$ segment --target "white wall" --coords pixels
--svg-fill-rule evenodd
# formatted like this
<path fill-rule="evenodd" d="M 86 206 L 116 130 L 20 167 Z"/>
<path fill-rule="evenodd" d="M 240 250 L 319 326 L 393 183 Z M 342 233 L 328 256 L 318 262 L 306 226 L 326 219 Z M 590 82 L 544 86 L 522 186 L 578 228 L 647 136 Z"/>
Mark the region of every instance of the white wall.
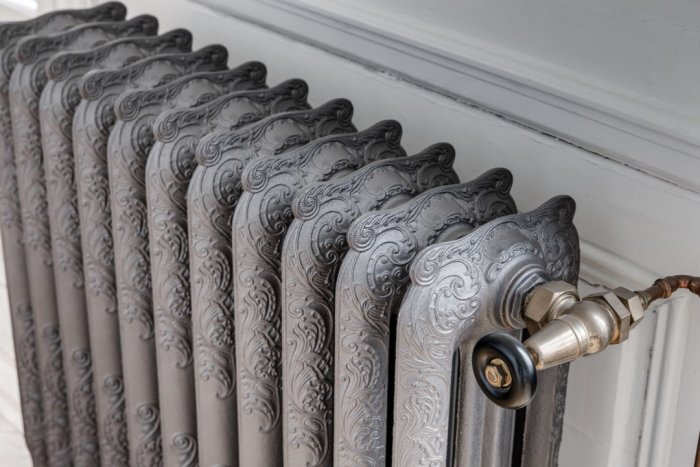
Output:
<path fill-rule="evenodd" d="M 697 116 L 700 105 L 700 58 L 697 53 L 700 40 L 700 3 L 693 0 L 667 0 L 663 1 L 635 0 L 534 0 L 526 2 L 515 0 L 381 0 L 337 0 L 331 3 L 373 11 L 379 10 L 385 15 L 413 21 L 417 27 L 430 28 L 439 34 L 463 36 L 466 41 L 476 41 L 510 50 L 556 68 L 578 80 L 599 82 L 624 94 L 634 94 Z"/>

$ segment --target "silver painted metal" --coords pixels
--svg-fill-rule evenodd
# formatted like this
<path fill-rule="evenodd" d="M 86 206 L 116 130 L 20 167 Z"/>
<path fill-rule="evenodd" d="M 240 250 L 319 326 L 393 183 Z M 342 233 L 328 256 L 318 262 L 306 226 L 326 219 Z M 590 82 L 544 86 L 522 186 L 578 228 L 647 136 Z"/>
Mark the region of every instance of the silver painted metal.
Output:
<path fill-rule="evenodd" d="M 499 218 L 456 240 L 427 247 L 415 258 L 410 271 L 411 282 L 400 309 L 396 331 L 396 363 L 392 465 L 438 466 L 454 465 L 506 465 L 510 463 L 513 427 L 513 415 L 487 401 L 472 377 L 470 351 L 477 339 L 495 328 L 510 330 L 526 326 L 520 317 L 524 297 L 535 285 L 552 280 L 576 281 L 579 263 L 578 236 L 572 222 L 575 209 L 574 201 L 567 197 L 556 197 L 534 211 Z M 541 413 L 537 424 L 527 421 L 524 465 L 553 465 L 557 458 L 544 450 L 557 443 L 556 434 L 561 429 L 560 409 L 548 399 L 549 410 Z M 453 378 L 457 378 L 458 394 L 451 394 Z M 451 432 L 454 439 L 449 439 L 449 426 L 459 427 Z M 535 440 L 547 445 L 544 449 L 535 445 Z M 456 406 L 456 413 L 450 414 L 452 404 Z M 459 374 L 453 373 L 453 368 L 459 368 Z"/>
<path fill-rule="evenodd" d="M 386 121 L 358 134 L 351 123 L 351 104 L 343 99 L 309 111 L 306 83 L 295 79 L 271 89 L 264 89 L 264 67 L 256 63 L 226 71 L 226 50 L 216 46 L 188 54 L 192 36 L 181 30 L 154 39 L 158 21 L 148 16 L 124 22 L 125 7 L 115 3 L 89 10 L 60 12 L 25 23 L 0 24 L 0 200 L 0 227 L 4 238 L 26 437 L 36 465 L 379 465 L 509 465 L 513 460 L 514 415 L 486 401 L 473 380 L 470 353 L 478 337 L 500 328 L 516 336 L 526 323 L 520 311 L 530 289 L 553 279 L 576 281 L 579 242 L 572 224 L 573 201 L 558 197 L 532 213 L 513 215 L 509 173 L 501 168 L 467 184 L 443 186 L 458 180 L 450 167 L 455 156 L 450 145 L 436 145 L 415 158 L 402 158 L 399 124 Z M 524 417 L 522 466 L 555 466 L 560 439 L 567 371 L 566 364 L 539 373 L 538 395 Z M 387 432 L 393 428 L 393 448 L 387 450 Z M 396 389 L 396 405 L 386 394 Z M 79 26 L 89 21 L 118 21 Z"/>
<path fill-rule="evenodd" d="M 99 453 L 94 415 L 94 398 L 89 377 L 90 360 L 87 327 L 70 323 L 65 330 L 60 330 L 54 278 L 40 130 L 39 100 L 46 81 L 45 65 L 51 55 L 62 50 L 81 50 L 120 36 L 153 34 L 158 25 L 153 17 L 147 16 L 126 21 L 89 23 L 50 35 L 24 37 L 16 46 L 17 64 L 10 78 L 9 91 L 18 185 L 27 265 L 30 278 L 30 296 L 34 306 L 37 331 L 38 364 L 42 369 L 42 383 L 47 435 L 49 442 L 49 462 L 69 463 L 71 446 L 62 444 L 72 440 L 73 462 L 92 464 L 98 463 Z M 63 353 L 63 337 L 68 339 L 68 352 Z"/>
<path fill-rule="evenodd" d="M 309 183 L 341 177 L 366 164 L 386 158 L 406 156 L 400 144 L 401 128 L 397 121 L 383 121 L 362 132 L 324 137 L 277 157 L 266 157 L 249 163 L 242 175 L 242 193 L 236 207 L 232 223 L 233 290 L 235 307 L 236 377 L 238 405 L 238 427 L 241 465 L 283 466 L 282 406 L 281 275 L 280 266 L 283 240 L 293 216 L 291 210 L 292 200 L 296 193 Z"/>
<path fill-rule="evenodd" d="M 526 410 L 526 418 L 523 433 L 523 450 L 520 462 L 524 467 L 558 467 L 558 455 L 561 442 L 569 367 L 567 363 L 558 367 L 546 370 L 538 374 L 537 394 L 530 406 Z M 461 423 L 465 423 L 466 415 L 462 415 Z M 467 374 L 462 369 L 460 374 Z"/>
<path fill-rule="evenodd" d="M 523 318 L 527 325 L 528 330 L 531 335 L 543 328 L 549 321 L 561 315 L 575 303 L 580 300 L 577 288 L 573 285 L 563 281 L 552 281 L 537 287 L 528 295 L 523 312 Z"/>
<path fill-rule="evenodd" d="M 107 140 L 116 118 L 113 107 L 115 99 L 125 90 L 130 88 L 145 89 L 164 84 L 180 76 L 197 71 L 224 70 L 228 52 L 221 46 L 210 46 L 191 53 L 158 55 L 146 58 L 118 70 L 94 70 L 86 74 L 80 82 L 81 101 L 76 109 L 73 126 L 73 137 L 83 256 L 83 267 L 90 280 L 86 289 L 86 296 L 91 313 L 118 315 L 120 328 L 137 319 L 144 324 L 145 336 L 153 332 L 152 319 L 142 308 L 118 307 L 118 303 L 129 303 L 129 297 L 117 294 L 127 292 L 123 287 L 119 292 L 116 285 L 107 158 Z M 140 370 L 141 356 L 128 346 L 128 342 L 122 342 L 121 351 L 124 378 L 123 382 L 115 378 L 109 389 L 117 401 L 125 390 L 127 434 L 129 449 L 129 466 L 149 465 L 162 462 L 156 375 L 151 373 L 146 380 L 139 379 L 143 374 Z M 102 331 L 121 336 L 114 319 L 104 324 L 112 326 Z"/>
<path fill-rule="evenodd" d="M 154 54 L 181 51 L 189 47 L 192 35 L 181 29 L 156 37 L 133 37 L 113 41 L 89 51 L 58 53 L 46 63 L 48 81 L 42 93 L 39 106 L 46 187 L 59 318 L 63 336 L 66 330 L 80 334 L 85 351 L 79 353 L 67 351 L 76 363 L 82 363 L 81 384 L 75 385 L 70 399 L 83 401 L 79 406 L 86 407 L 80 414 L 96 417 L 101 464 L 107 466 L 124 466 L 128 464 L 123 398 L 116 400 L 110 389 L 115 378 L 122 379 L 121 360 L 118 334 L 108 333 L 116 327 L 105 326 L 97 310 L 88 310 L 85 294 L 77 194 L 75 182 L 72 130 L 74 112 L 80 100 L 78 81 L 90 69 L 117 69 L 135 60 Z M 94 416 L 87 408 L 93 401 L 88 402 L 92 387 L 96 388 Z M 69 338 L 63 337 L 64 349 L 69 349 Z M 67 369 L 68 387 L 72 376 Z"/>
<path fill-rule="evenodd" d="M 285 462 L 291 465 L 330 466 L 333 462 L 333 410 L 334 296 L 338 268 L 348 248 L 346 237 L 350 224 L 362 214 L 371 211 L 396 206 L 427 189 L 457 182 L 458 178 L 452 168 L 455 155 L 452 146 L 444 143 L 434 145 L 416 156 L 378 161 L 364 167 L 341 179 L 312 185 L 298 194 L 293 203 L 294 219 L 285 237 L 282 256 L 282 352 L 284 380 L 283 397 Z"/>
<path fill-rule="evenodd" d="M 258 120 L 275 112 L 306 108 L 307 85 L 301 80 L 292 80 L 267 90 L 238 92 L 225 95 L 196 108 L 164 112 L 154 125 L 155 140 L 146 165 L 146 186 L 153 301 L 157 339 L 156 346 L 159 376 L 160 404 L 168 396 L 178 407 L 176 424 L 184 431 L 196 432 L 196 414 L 193 363 L 189 262 L 187 226 L 186 194 L 189 182 L 196 165 L 194 149 L 199 138 L 212 128 L 232 130 L 247 123 Z M 177 445 L 193 445 L 189 442 Z M 186 114 L 194 117 L 183 118 Z"/>
<path fill-rule="evenodd" d="M 195 357 L 195 377 L 200 448 L 200 465 L 238 465 L 238 444 L 233 304 L 231 242 L 231 223 L 234 210 L 241 192 L 241 178 L 243 169 L 249 161 L 264 155 L 277 155 L 325 135 L 356 131 L 351 122 L 352 106 L 348 100 L 336 99 L 314 110 L 305 110 L 273 115 L 257 123 L 233 132 L 216 132 L 203 137 L 197 148 L 197 166 L 190 182 L 187 201 L 190 261 L 193 334 L 196 348 Z"/>
<path fill-rule="evenodd" d="M 387 431 L 391 426 L 391 410 L 388 405 L 389 395 L 393 390 L 391 369 L 395 334 L 393 326 L 409 281 L 408 271 L 415 256 L 426 246 L 460 237 L 490 220 L 516 212 L 516 206 L 509 193 L 512 185 L 512 175 L 506 169 L 495 169 L 470 182 L 431 189 L 394 209 L 364 215 L 351 224 L 347 236 L 349 249 L 339 270 L 336 289 L 335 306 L 334 447 L 334 466 L 385 465 L 387 458 Z"/>
<path fill-rule="evenodd" d="M 302 80 L 292 80 L 267 90 L 238 92 L 225 95 L 194 109 L 165 112 L 155 125 L 155 142 L 150 152 L 146 166 L 146 187 L 153 296 L 153 306 L 156 322 L 159 382 L 167 381 L 178 394 L 178 424 L 196 427 L 196 417 L 192 347 L 192 334 L 186 196 L 189 182 L 196 165 L 194 150 L 199 137 L 207 132 L 210 126 L 232 129 L 276 112 L 308 107 L 306 102 L 307 86 Z M 171 120 L 178 122 L 183 115 L 195 115 L 186 119 L 187 124 L 173 124 Z M 161 405 L 165 395 L 161 391 Z"/>
<path fill-rule="evenodd" d="M 51 34 L 85 22 L 123 19 L 127 11 L 122 4 L 111 2 L 89 9 L 55 11 L 27 21 L 0 24 L 0 229 L 2 234 L 5 268 L 6 266 L 12 325 L 23 418 L 25 439 L 35 465 L 46 465 L 48 461 L 43 427 L 44 419 L 42 408 L 41 380 L 36 351 L 36 338 L 43 338 L 34 334 L 43 331 L 35 329 L 35 315 L 31 303 L 25 251 L 22 235 L 22 223 L 17 182 L 9 98 L 9 81 L 16 64 L 16 45 L 21 38 L 34 34 Z"/>
<path fill-rule="evenodd" d="M 294 195 L 307 183 L 340 177 L 369 162 L 389 157 L 398 157 L 406 155 L 399 143 L 401 131 L 397 122 L 383 122 L 361 133 L 326 137 L 308 144 L 279 158 L 266 158 L 251 163 L 243 174 L 243 184 L 249 191 L 241 195 L 233 222 L 234 294 L 237 350 L 236 357 L 238 392 L 239 443 L 246 448 L 241 450 L 241 462 L 245 465 L 282 465 L 281 384 L 281 364 L 280 261 L 282 241 L 292 219 L 291 202 Z M 243 430 L 251 425 L 257 430 Z"/>
<path fill-rule="evenodd" d="M 117 119 L 108 139 L 107 154 L 115 257 L 120 258 L 115 267 L 120 310 L 124 313 L 132 313 L 141 317 L 121 324 L 121 345 L 130 348 L 132 353 L 140 356 L 139 379 L 146 380 L 152 375 L 158 375 L 159 405 L 170 409 L 161 412 L 161 435 L 163 442 L 163 461 L 166 466 L 193 466 L 197 464 L 196 426 L 193 399 L 171 374 L 179 374 L 178 362 L 167 366 L 167 352 L 159 355 L 156 363 L 156 335 L 165 342 L 157 349 L 169 348 L 174 342 L 162 338 L 163 326 L 155 319 L 152 299 L 146 199 L 146 184 L 145 167 L 149 152 L 154 143 L 153 122 L 162 111 L 176 107 L 190 107 L 200 105 L 224 93 L 265 87 L 266 69 L 262 63 L 250 62 L 232 70 L 194 73 L 149 90 L 127 91 L 116 100 L 114 106 Z"/>
<path fill-rule="evenodd" d="M 595 293 L 579 299 L 576 287 L 563 281 L 552 281 L 537 287 L 528 297 L 523 316 L 528 322 L 528 327 L 532 334 L 522 345 L 538 371 L 570 362 L 581 357 L 601 352 L 609 345 L 622 343 L 628 339 L 629 333 L 644 317 L 644 305 L 642 299 L 637 293 L 622 287 L 609 291 Z M 569 292 L 564 301 L 553 293 Z M 530 319 L 537 316 L 543 317 L 534 327 Z"/>

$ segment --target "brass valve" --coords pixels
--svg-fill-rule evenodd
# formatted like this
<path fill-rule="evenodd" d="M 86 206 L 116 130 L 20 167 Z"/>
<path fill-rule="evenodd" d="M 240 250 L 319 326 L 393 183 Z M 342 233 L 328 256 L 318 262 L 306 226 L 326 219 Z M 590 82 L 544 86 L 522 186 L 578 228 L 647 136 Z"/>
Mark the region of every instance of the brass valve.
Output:
<path fill-rule="evenodd" d="M 628 339 L 630 331 L 644 318 L 645 311 L 654 300 L 670 297 L 677 288 L 685 288 L 700 296 L 700 278 L 689 276 L 671 276 L 656 281 L 654 285 L 642 291 L 634 292 L 621 287 L 608 292 L 592 294 L 580 300 L 576 287 L 565 282 L 555 281 L 538 286 L 528 294 L 522 312 L 530 337 L 523 343 L 508 334 L 494 333 L 483 337 L 476 344 L 472 358 L 474 370 L 479 384 L 488 397 L 501 406 L 515 409 L 527 405 L 534 396 L 536 389 L 536 372 L 600 352 L 611 344 L 619 344 Z"/>
<path fill-rule="evenodd" d="M 644 308 L 642 300 L 636 293 L 624 288 L 618 288 L 612 291 L 590 295 L 579 301 L 568 301 L 564 304 L 557 302 L 546 303 L 545 299 L 555 291 L 561 293 L 575 293 L 576 288 L 564 282 L 551 282 L 536 288 L 530 295 L 530 300 L 526 302 L 524 315 L 531 337 L 523 343 L 531 355 L 538 371 L 572 361 L 580 357 L 600 352 L 610 344 L 619 344 L 629 338 L 629 333 L 644 317 Z M 544 309 L 546 313 L 545 320 L 538 320 Z"/>

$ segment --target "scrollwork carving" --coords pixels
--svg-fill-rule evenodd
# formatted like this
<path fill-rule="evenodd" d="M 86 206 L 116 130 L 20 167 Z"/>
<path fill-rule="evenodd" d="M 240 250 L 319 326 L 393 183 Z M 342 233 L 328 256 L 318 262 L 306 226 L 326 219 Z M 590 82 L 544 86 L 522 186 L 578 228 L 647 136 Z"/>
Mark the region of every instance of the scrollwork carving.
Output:
<path fill-rule="evenodd" d="M 162 445 L 160 431 L 160 415 L 158 406 L 151 404 L 140 404 L 136 409 L 136 415 L 140 432 L 140 437 L 141 441 L 135 448 L 136 465 L 143 466 L 158 466 L 162 465 Z"/>
<path fill-rule="evenodd" d="M 261 62 L 247 62 L 231 70 L 208 72 L 197 72 L 177 79 L 164 85 L 148 90 L 137 90 L 127 91 L 118 98 L 115 104 L 115 112 L 119 120 L 126 122 L 141 116 L 144 111 L 152 112 L 158 115 L 167 110 L 196 107 L 207 103 L 223 94 L 265 88 L 266 68 Z"/>
<path fill-rule="evenodd" d="M 152 89 L 128 91 L 115 100 L 116 122 L 111 130 L 107 145 L 107 156 L 114 238 L 114 255 L 121 259 L 115 265 L 118 300 L 122 325 L 120 329 L 122 347 L 128 347 L 131 355 L 139 355 L 140 364 L 127 372 L 132 387 L 138 384 L 152 385 L 151 376 L 159 372 L 159 390 L 154 387 L 144 387 L 138 392 L 160 391 L 160 397 L 179 409 L 162 415 L 161 426 L 162 438 L 169 443 L 178 433 L 191 434 L 195 441 L 195 412 L 187 409 L 194 406 L 187 399 L 187 389 L 170 379 L 171 370 L 161 361 L 161 369 L 156 366 L 156 345 L 153 339 L 157 330 L 161 340 L 174 349 L 187 350 L 187 340 L 181 335 L 187 323 L 158 314 L 154 316 L 151 282 L 147 216 L 145 164 L 154 141 L 152 125 L 156 117 L 165 109 L 196 106 L 224 93 L 264 86 L 265 68 L 261 63 L 248 63 L 232 70 L 196 73 L 187 75 Z M 171 445 L 164 449 L 164 462 L 168 465 L 177 463 L 178 452 Z M 187 420 L 186 412 L 192 416 Z M 194 454 L 196 458 L 196 440 Z"/>
<path fill-rule="evenodd" d="M 126 36 L 142 35 L 146 36 L 156 34 L 158 23 L 154 16 L 142 15 L 127 21 L 121 21 L 89 23 L 73 27 L 65 31 L 47 35 L 41 35 L 26 37 L 20 40 L 16 47 L 16 57 L 19 63 L 30 65 L 41 59 L 45 61 L 48 53 L 53 52 L 72 50 L 79 50 L 92 47 Z"/>
<path fill-rule="evenodd" d="M 268 90 L 239 92 L 226 95 L 191 110 L 179 110 L 163 113 L 156 123 L 156 141 L 151 151 L 146 169 L 150 183 L 147 187 L 149 213 L 151 259 L 158 265 L 153 267 L 153 283 L 156 313 L 178 330 L 176 339 L 166 332 L 161 343 L 165 350 L 176 350 L 177 366 L 184 368 L 191 364 L 190 309 L 185 194 L 195 166 L 194 143 L 211 128 L 234 129 L 253 119 L 258 120 L 274 112 L 306 108 L 306 84 L 299 80 L 293 80 Z M 183 132 L 173 139 L 170 135 L 173 120 L 180 120 L 183 113 L 206 114 L 206 118 L 190 120 L 196 123 L 178 128 Z M 165 140 L 161 137 L 163 127 L 168 128 Z"/>
<path fill-rule="evenodd" d="M 41 93 L 47 80 L 44 67 L 49 55 L 58 49 L 84 48 L 115 37 L 120 34 L 135 35 L 146 33 L 154 24 L 152 16 L 123 22 L 90 23 L 51 35 L 26 37 L 18 42 L 17 49 L 18 62 L 10 79 L 9 90 L 16 164 L 19 195 L 28 272 L 30 277 L 30 297 L 35 304 L 37 329 L 58 329 L 59 321 L 54 277 L 42 147 L 39 124 L 39 102 Z M 67 394 L 65 388 L 51 391 L 44 390 L 44 394 L 53 398 L 44 407 L 45 423 L 50 426 L 48 448 L 50 462 L 61 462 L 71 458 L 70 447 L 66 450 L 64 444 L 72 442 L 76 447 L 75 456 L 84 457 L 86 450 L 97 444 L 95 420 L 75 415 L 80 408 L 73 405 L 77 401 L 72 397 L 66 400 Z M 42 385 L 46 385 L 49 378 L 57 389 L 67 383 L 70 396 L 77 394 L 90 399 L 86 404 L 94 404 L 94 396 L 79 389 L 83 386 L 81 372 L 71 364 L 70 354 L 75 350 L 89 347 L 87 330 L 83 323 L 71 323 L 81 330 L 68 329 L 64 332 L 66 339 L 51 343 L 58 346 L 57 350 L 42 348 L 49 344 L 42 340 L 37 341 L 40 366 L 44 368 L 42 372 Z M 61 344 L 66 348 L 65 364 L 59 367 L 47 363 L 47 358 L 54 358 L 55 352 L 61 358 Z M 69 427 L 68 420 L 79 425 Z"/>
<path fill-rule="evenodd" d="M 126 10 L 122 4 L 112 2 L 85 10 L 67 10 L 52 12 L 31 20 L 0 25 L 0 227 L 2 235 L 9 296 L 24 425 L 25 438 L 35 465 L 46 465 L 48 461 L 44 439 L 41 387 L 37 357 L 34 312 L 30 304 L 29 284 L 24 246 L 22 238 L 22 226 L 10 114 L 9 87 L 10 76 L 16 64 L 15 47 L 20 38 L 33 34 L 50 34 L 85 21 L 116 20 L 125 18 Z"/>
<path fill-rule="evenodd" d="M 48 80 L 40 99 L 41 129 L 49 219 L 51 227 L 51 245 L 54 261 L 54 273 L 57 289 L 59 320 L 72 323 L 71 332 L 77 334 L 82 326 L 84 341 L 89 342 L 88 334 L 92 335 L 92 358 L 95 382 L 105 382 L 121 374 L 121 358 L 118 336 L 101 337 L 103 329 L 117 329 L 116 316 L 94 312 L 88 321 L 84 282 L 78 204 L 75 181 L 72 132 L 74 114 L 80 100 L 78 81 L 88 69 L 114 69 L 149 55 L 180 50 L 191 42 L 191 35 L 181 29 L 156 37 L 130 37 L 111 42 L 87 51 L 59 53 L 53 56 L 46 65 Z M 110 432 L 117 430 L 113 425 L 124 422 L 124 415 L 116 416 L 114 410 L 123 410 L 123 398 L 116 409 L 111 392 L 97 390 L 94 395 L 97 402 L 97 420 L 100 426 L 110 423 Z M 106 435 L 107 430 L 99 429 L 98 433 L 103 463 L 113 466 L 123 466 L 128 462 L 125 446 L 110 445 L 119 438 Z"/>
<path fill-rule="evenodd" d="M 237 439 L 237 419 L 236 415 L 234 343 L 231 261 L 231 220 L 241 188 L 241 172 L 249 161 L 263 155 L 274 155 L 328 134 L 354 131 L 351 121 L 352 107 L 348 100 L 339 99 L 313 110 L 306 110 L 273 115 L 257 123 L 233 132 L 213 132 L 203 138 L 197 147 L 197 159 L 201 164 L 195 169 L 188 191 L 187 202 L 191 279 L 193 336 L 195 348 L 195 379 L 197 387 L 198 418 L 206 422 L 206 432 L 221 431 L 229 436 L 206 440 L 221 457 L 199 460 L 206 464 L 233 464 L 237 456 L 237 443 L 232 443 L 230 437 Z M 206 441 L 200 436 L 201 443 Z"/>
<path fill-rule="evenodd" d="M 177 455 L 177 464 L 183 467 L 195 467 L 198 465 L 197 456 L 197 440 L 195 436 L 187 433 L 180 433 L 175 435 L 172 441 L 172 445 Z"/>
<path fill-rule="evenodd" d="M 110 465 L 129 466 L 129 455 L 125 408 L 124 383 L 120 373 L 119 375 L 108 375 L 102 381 L 99 392 L 104 395 L 107 401 L 106 408 L 106 416 L 100 418 L 100 455 L 103 460 L 109 460 Z"/>
<path fill-rule="evenodd" d="M 89 69 L 102 69 L 123 66 L 136 59 L 142 58 L 150 54 L 175 51 L 183 35 L 190 36 L 181 30 L 158 37 L 134 37 L 114 41 L 86 52 L 66 52 L 55 55 L 47 64 L 48 82 L 42 93 L 39 106 L 48 206 L 51 229 L 51 242 L 56 268 L 57 283 L 82 289 L 83 278 L 77 200 L 75 191 L 72 134 L 73 117 L 80 98 L 76 81 Z M 59 314 L 62 307 L 69 308 L 74 307 L 75 300 L 67 300 L 63 307 L 59 296 Z M 71 275 L 70 282 L 58 279 L 62 273 Z"/>
<path fill-rule="evenodd" d="M 126 14 L 126 7 L 118 2 L 108 2 L 90 9 L 63 10 L 51 12 L 26 21 L 3 23 L 0 29 L 0 48 L 7 52 L 2 54 L 0 62 L 0 69 L 5 77 L 9 77 L 16 63 L 15 46 L 22 37 L 37 34 L 51 34 L 74 26 L 82 23 L 125 20 Z"/>
<path fill-rule="evenodd" d="M 111 215 L 111 205 L 107 153 L 108 136 L 116 120 L 113 107 L 115 98 L 129 87 L 147 89 L 196 71 L 220 70 L 225 67 L 226 50 L 220 46 L 210 46 L 191 53 L 170 54 L 148 57 L 116 70 L 91 71 L 82 78 L 80 88 L 82 99 L 76 109 L 73 125 L 73 137 L 76 172 L 76 184 L 78 196 L 84 271 L 86 278 L 86 296 L 89 308 L 99 314 L 117 314 L 117 299 Z M 125 363 L 125 385 L 135 384 L 134 391 L 126 390 L 127 425 L 132 466 L 145 459 L 158 459 L 162 457 L 159 433 L 151 435 L 149 426 L 140 426 L 145 419 L 137 414 L 137 407 L 145 405 L 158 408 L 156 374 L 151 375 L 148 381 L 138 380 L 142 375 L 138 373 L 129 378 L 128 370 L 138 369 L 138 364 L 132 365 Z M 123 342 L 121 356 L 124 362 L 139 362 L 141 357 L 135 349 L 128 347 L 129 342 Z M 114 317 L 104 322 L 110 326 L 115 337 L 119 335 L 119 327 Z M 121 316 L 128 321 L 131 310 L 127 308 Z M 139 393 L 138 388 L 149 387 L 148 391 Z M 148 262 L 139 270 L 147 270 Z"/>
<path fill-rule="evenodd" d="M 72 95 L 76 93 L 79 98 L 78 81 L 88 71 L 94 69 L 112 69 L 130 64 L 150 55 L 164 54 L 188 51 L 191 47 L 192 37 L 191 33 L 183 29 L 178 29 L 156 36 L 136 36 L 119 39 L 89 50 L 57 52 L 48 61 L 45 68 L 48 80 L 57 82 L 72 81 L 71 92 L 65 95 Z"/>
<path fill-rule="evenodd" d="M 72 403 L 70 414 L 71 420 L 71 437 L 73 453 L 73 462 L 77 465 L 96 465 L 99 461 L 99 444 L 97 440 L 97 429 L 95 399 L 93 392 L 93 381 L 92 362 L 89 349 L 79 349 L 72 352 L 71 363 L 74 368 L 78 378 L 70 395 L 70 399 Z M 85 431 L 77 434 L 76 430 Z"/>
<path fill-rule="evenodd" d="M 170 54 L 146 58 L 119 70 L 113 70 L 109 72 L 95 71 L 87 73 L 81 81 L 80 92 L 83 99 L 91 101 L 97 100 L 107 93 L 114 93 L 119 94 L 125 90 L 125 83 L 139 83 L 140 87 L 155 87 L 167 83 L 180 76 L 197 71 L 218 70 L 225 70 L 228 57 L 227 49 L 220 45 L 209 45 L 189 54 Z M 172 68 L 169 73 L 160 71 L 165 66 Z"/>
<path fill-rule="evenodd" d="M 44 434 L 47 447 L 49 465 L 71 465 L 71 441 L 70 437 L 66 389 L 63 364 L 60 333 L 57 325 L 50 325 L 42 329 L 37 327 L 37 331 L 41 331 L 41 343 L 38 347 L 46 353 L 46 358 L 39 357 L 41 371 L 42 399 L 44 406 Z"/>
<path fill-rule="evenodd" d="M 46 449 L 44 437 L 41 386 L 36 351 L 35 329 L 32 309 L 27 302 L 21 303 L 14 302 L 12 313 L 13 338 L 15 346 L 15 350 L 25 437 L 33 462 L 39 465 L 47 465 Z M 23 290 L 28 300 L 28 291 L 19 289 L 16 278 L 8 277 L 8 286 L 14 295 Z M 26 280 L 26 271 L 14 270 L 14 275 L 24 272 L 19 278 Z M 4 255 L 5 262 L 9 256 Z"/>
<path fill-rule="evenodd" d="M 408 270 L 417 253 L 428 245 L 460 236 L 493 219 L 516 212 L 515 204 L 509 193 L 512 182 L 512 175 L 506 169 L 496 169 L 470 182 L 431 189 L 394 209 L 364 215 L 351 224 L 347 235 L 349 248 L 338 274 L 335 303 L 335 412 L 334 434 L 335 452 L 339 457 L 335 461 L 338 466 L 370 465 L 383 466 L 387 457 L 387 433 L 391 418 L 388 393 L 393 390 L 390 359 L 393 354 L 391 321 L 397 313 L 409 281 Z"/>
<path fill-rule="evenodd" d="M 196 418 L 194 406 L 194 378 L 192 372 L 192 345 L 188 238 L 187 231 L 186 191 L 196 164 L 194 151 L 197 140 L 212 128 L 232 130 L 250 121 L 256 121 L 272 113 L 309 107 L 306 101 L 307 87 L 303 81 L 294 80 L 266 90 L 228 93 L 196 108 L 166 111 L 159 118 L 156 127 L 175 128 L 178 132 L 175 137 L 169 136 L 164 142 L 156 129 L 156 141 L 150 152 L 146 166 L 148 221 L 154 310 L 157 318 L 156 324 L 159 368 L 171 368 L 169 391 L 176 391 L 181 402 L 180 420 Z M 207 116 L 186 126 L 171 127 L 170 121 L 179 119 L 182 113 L 202 113 Z M 180 459 L 183 455 L 179 438 L 171 439 L 171 449 Z M 251 79 L 261 78 L 258 65 L 252 65 Z M 165 421 L 172 414 L 164 414 Z"/>
<path fill-rule="evenodd" d="M 361 168 L 342 179 L 311 185 L 297 195 L 292 206 L 295 218 L 288 229 L 282 252 L 282 329 L 284 374 L 289 376 L 284 381 L 283 401 L 284 411 L 285 459 L 294 464 L 320 466 L 332 466 L 333 408 L 333 367 L 334 295 L 337 270 L 347 249 L 346 235 L 351 222 L 365 212 L 389 207 L 410 198 L 427 189 L 456 182 L 458 178 L 452 168 L 454 149 L 448 144 L 438 144 L 413 157 L 378 161 Z"/>
<path fill-rule="evenodd" d="M 396 367 L 394 413 L 393 465 L 446 466 L 448 439 L 449 405 L 454 355 L 458 348 L 468 356 L 471 345 L 484 333 L 492 331 L 495 324 L 506 327 L 502 311 L 513 293 L 512 284 L 523 283 L 517 279 L 534 274 L 548 280 L 574 281 L 577 275 L 579 260 L 578 236 L 572 222 L 575 206 L 571 198 L 558 196 L 534 211 L 502 217 L 488 223 L 459 239 L 427 247 L 417 255 L 410 269 L 411 281 L 400 309 L 396 331 Z M 498 437 L 494 430 L 512 430 L 512 418 L 496 424 L 485 424 L 486 400 L 472 380 L 467 377 L 459 385 L 459 417 L 469 415 L 469 425 L 487 427 L 482 434 L 471 432 L 455 440 L 457 462 L 472 461 Z M 461 374 L 471 375 L 470 358 L 461 363 Z"/>
<path fill-rule="evenodd" d="M 235 314 L 236 370 L 239 426 L 254 428 L 238 432 L 241 445 L 240 462 L 245 465 L 282 465 L 282 393 L 280 265 L 282 241 L 293 218 L 291 210 L 292 198 L 308 183 L 336 178 L 376 160 L 406 156 L 400 144 L 401 128 L 396 121 L 384 121 L 362 132 L 324 137 L 277 157 L 266 157 L 250 162 L 242 174 L 242 185 L 245 191 L 241 195 L 233 217 L 233 283 Z"/>

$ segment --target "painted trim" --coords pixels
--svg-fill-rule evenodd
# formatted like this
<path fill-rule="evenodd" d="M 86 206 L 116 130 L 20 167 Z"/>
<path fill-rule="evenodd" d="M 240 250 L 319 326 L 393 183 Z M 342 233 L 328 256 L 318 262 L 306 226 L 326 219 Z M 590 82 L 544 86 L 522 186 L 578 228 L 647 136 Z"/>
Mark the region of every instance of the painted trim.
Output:
<path fill-rule="evenodd" d="M 675 422 L 678 411 L 683 409 L 684 404 L 680 399 L 680 390 L 684 368 L 683 364 L 686 347 L 690 338 L 691 300 L 694 298 L 687 294 L 678 298 L 670 300 L 657 308 L 657 324 L 655 332 L 645 403 L 643 423 L 637 462 L 636 465 L 643 467 L 670 465 L 671 451 L 676 427 Z"/>
<path fill-rule="evenodd" d="M 685 188 L 700 192 L 700 180 L 695 174 L 700 173 L 700 118 L 661 105 L 600 82 L 583 81 L 561 68 L 489 44 L 477 43 L 457 34 L 448 34 L 418 20 L 390 16 L 379 8 L 368 10 L 320 0 L 191 0 L 218 11 L 256 24 L 379 70 L 390 73 L 421 86 L 505 117 Z"/>
<path fill-rule="evenodd" d="M 683 373 L 683 358 L 690 339 L 689 329 L 694 297 L 687 293 L 680 292 L 678 296 L 663 302 L 653 310 L 647 319 L 655 319 L 653 335 L 648 345 L 651 355 L 623 351 L 618 358 L 621 371 L 631 369 L 641 364 L 647 365 L 646 387 L 630 388 L 628 383 L 632 379 L 628 371 L 620 373 L 619 389 L 621 401 L 616 404 L 615 420 L 632 421 L 636 414 L 628 412 L 636 407 L 628 403 L 633 399 L 629 391 L 644 391 L 644 400 L 640 431 L 636 433 L 629 433 L 629 426 L 614 431 L 620 438 L 620 442 L 628 436 L 639 436 L 635 466 L 652 467 L 659 465 L 670 465 L 672 442 L 676 434 L 676 416 L 679 410 L 683 410 L 680 387 Z M 581 254 L 582 260 L 580 276 L 587 283 L 611 287 L 622 285 L 634 289 L 649 286 L 659 275 L 613 253 L 581 240 Z M 615 458 L 612 452 L 609 466 L 633 460 Z M 637 342 L 634 349 L 643 350 L 646 346 Z"/>
<path fill-rule="evenodd" d="M 623 286 L 638 289 L 648 287 L 655 280 L 663 275 L 649 270 L 623 257 L 599 247 L 584 240 L 580 240 L 581 257 L 580 278 L 589 283 L 609 287 Z"/>

